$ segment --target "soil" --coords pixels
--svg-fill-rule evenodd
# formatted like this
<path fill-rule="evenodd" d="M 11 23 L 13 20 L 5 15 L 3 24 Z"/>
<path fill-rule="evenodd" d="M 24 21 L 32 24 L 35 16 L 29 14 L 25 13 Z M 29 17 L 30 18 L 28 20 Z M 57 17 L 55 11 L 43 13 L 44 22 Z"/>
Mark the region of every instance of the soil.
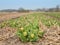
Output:
<path fill-rule="evenodd" d="M 24 43 L 20 41 L 20 40 L 15 33 L 16 33 L 17 29 L 9 27 L 5 27 L 2 29 L 0 29 L 0 45 L 60 45 L 60 27 L 56 25 L 52 26 L 49 28 L 48 28 L 42 24 L 40 22 L 40 26 L 43 31 L 45 31 L 45 33 L 42 39 L 40 39 L 36 42 L 30 43 L 32 42 L 26 42 Z M 9 15 L 5 16 L 7 17 L 3 16 L 5 20 L 6 19 L 11 19 L 13 16 L 11 16 L 11 18 L 10 17 Z M 16 17 L 22 16 L 18 14 L 17 13 L 18 16 Z M 17 15 L 14 14 L 15 17 Z M 0 21 L 2 18 L 1 16 L 1 18 Z M 8 16 L 9 18 L 7 18 Z"/>
<path fill-rule="evenodd" d="M 51 26 L 53 27 L 48 28 L 50 29 L 44 28 L 45 33 L 42 39 L 39 39 L 39 41 L 31 43 L 32 42 L 26 42 L 24 43 L 20 41 L 20 40 L 15 33 L 16 33 L 16 29 L 10 28 L 11 27 L 6 27 L 2 29 L 0 29 L 0 45 L 60 45 L 60 27 L 58 26 Z M 43 29 L 43 28 L 42 27 L 42 29 Z"/>
<path fill-rule="evenodd" d="M 28 13 L 0 13 L 0 22 L 2 22 L 6 20 L 14 19 L 20 17 L 20 16 L 30 14 L 34 12 L 30 12 Z"/>

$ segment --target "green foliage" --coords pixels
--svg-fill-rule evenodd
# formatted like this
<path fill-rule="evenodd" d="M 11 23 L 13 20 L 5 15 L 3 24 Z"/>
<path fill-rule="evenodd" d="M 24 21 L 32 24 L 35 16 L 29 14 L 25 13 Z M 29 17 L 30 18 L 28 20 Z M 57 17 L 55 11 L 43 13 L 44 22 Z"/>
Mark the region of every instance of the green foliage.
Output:
<path fill-rule="evenodd" d="M 48 27 L 49 27 L 55 24 L 60 26 L 60 21 L 58 21 L 58 17 L 60 17 L 59 15 L 60 13 L 35 13 L 33 14 L 22 16 L 21 17 L 16 19 L 12 19 L 8 21 L 6 21 L 0 24 L 0 28 L 2 28 L 6 26 L 12 27 L 15 28 L 20 28 L 22 25 L 22 27 L 27 26 L 30 24 L 30 25 L 37 25 L 38 23 L 37 24 L 38 20 L 42 22 L 42 23 Z M 55 15 L 57 15 L 57 19 L 48 17 L 49 14 L 50 15 L 55 17 Z M 44 15 L 44 14 L 48 14 L 48 15 Z M 32 24 L 32 23 L 33 23 L 34 24 Z M 36 26 L 34 26 L 34 27 L 35 27 Z"/>
<path fill-rule="evenodd" d="M 25 42 L 29 41 L 33 42 L 37 41 L 40 37 L 43 37 L 44 31 L 43 33 L 40 29 L 39 31 L 39 26 L 37 25 L 32 25 L 28 24 L 30 25 L 22 27 L 19 29 L 18 28 L 17 35 L 21 40 L 21 41 Z"/>
<path fill-rule="evenodd" d="M 38 39 L 43 37 L 44 32 L 41 30 L 40 29 L 39 25 L 39 21 L 41 21 L 43 25 L 47 26 L 48 27 L 53 26 L 51 25 L 55 25 L 55 24 L 60 26 L 60 21 L 57 20 L 59 19 L 55 19 L 54 17 L 54 19 L 49 17 L 45 15 L 43 14 L 45 13 L 35 13 L 30 15 L 20 16 L 19 18 L 15 19 L 11 19 L 11 20 L 0 23 L 0 28 L 2 28 L 6 26 L 12 27 L 13 28 L 17 28 L 17 30 L 18 30 L 16 34 L 17 34 L 17 35 L 21 40 L 21 41 L 25 42 L 29 41 L 33 42 L 38 40 Z M 60 14 L 60 13 L 59 12 L 59 14 Z M 59 17 L 59 16 L 58 15 L 58 17 Z"/>

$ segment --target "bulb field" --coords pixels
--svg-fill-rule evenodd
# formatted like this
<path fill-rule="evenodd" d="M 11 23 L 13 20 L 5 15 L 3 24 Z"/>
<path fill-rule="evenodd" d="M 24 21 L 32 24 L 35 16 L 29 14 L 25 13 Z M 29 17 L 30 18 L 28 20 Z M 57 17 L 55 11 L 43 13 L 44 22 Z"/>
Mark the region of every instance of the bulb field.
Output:
<path fill-rule="evenodd" d="M 54 30 L 60 30 L 60 29 L 57 28 L 60 27 L 60 13 L 59 12 L 43 12 L 43 13 L 33 13 L 33 14 L 27 14 L 27 15 L 23 15 L 19 17 L 14 19 L 7 20 L 0 23 L 0 29 L 2 29 L 7 27 L 7 28 L 10 27 L 10 28 L 13 28 L 14 30 L 16 30 L 15 34 L 14 35 L 16 35 L 17 38 L 19 39 L 19 41 L 21 41 L 22 43 L 25 43 L 25 42 L 28 43 L 28 42 L 32 42 L 34 44 L 34 43 L 37 43 L 38 44 L 37 42 L 41 40 L 43 40 L 41 42 L 38 43 L 44 42 L 44 40 L 46 40 L 45 38 L 46 38 L 46 34 L 47 34 L 47 38 L 50 34 L 51 33 L 51 36 L 52 36 L 52 33 L 55 34 L 53 33 L 54 32 Z M 44 25 L 45 27 L 42 26 L 43 28 L 41 28 L 41 25 Z M 46 29 L 43 29 L 43 28 L 46 28 Z M 45 45 L 48 45 L 44 43 Z M 48 31 L 46 31 L 47 29 Z M 53 30 L 53 32 L 51 32 Z M 53 37 L 51 37 L 52 39 Z M 56 29 L 55 28 L 56 27 Z M 52 28 L 54 28 L 52 29 Z M 50 39 L 50 37 L 49 38 Z M 40 24 L 41 23 L 41 24 Z M 55 26 L 55 27 L 54 26 Z M 49 30 L 48 29 L 49 29 Z M 50 33 L 49 33 L 50 32 Z M 49 35 L 48 34 L 49 34 Z M 44 38 L 45 37 L 45 38 Z M 46 41 L 47 42 L 47 41 Z M 48 41 L 49 42 L 49 41 Z M 56 43 L 57 44 L 57 43 Z M 43 45 L 43 44 L 42 45 Z"/>

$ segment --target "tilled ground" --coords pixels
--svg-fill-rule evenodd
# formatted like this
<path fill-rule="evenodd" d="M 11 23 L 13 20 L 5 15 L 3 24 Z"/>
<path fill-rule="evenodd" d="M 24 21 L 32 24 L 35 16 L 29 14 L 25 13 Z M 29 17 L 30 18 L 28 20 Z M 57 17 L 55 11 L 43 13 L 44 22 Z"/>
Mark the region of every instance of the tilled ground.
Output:
<path fill-rule="evenodd" d="M 43 38 L 36 42 L 30 43 L 32 42 L 24 42 L 26 43 L 21 42 L 17 36 L 16 37 L 16 33 L 15 35 L 17 29 L 16 29 L 9 27 L 5 27 L 1 29 L 0 30 L 0 45 L 60 45 L 60 27 L 56 25 L 52 26 L 49 28 L 48 28 L 45 26 L 41 24 L 40 23 L 40 27 L 44 32 L 45 30 L 45 33 L 43 37 Z M 8 16 L 3 18 L 5 19 L 9 19 L 13 18 L 13 16 L 10 17 L 12 18 L 6 18 L 10 16 L 6 15 Z M 0 19 L 1 20 L 2 19 L 3 20 L 2 16 Z M 20 16 L 19 14 L 18 18 Z M 16 17 L 14 17 L 14 18 L 15 18 Z"/>
<path fill-rule="evenodd" d="M 28 12 L 30 13 L 3 13 L 1 14 L 0 12 L 0 22 L 2 22 L 6 20 L 14 19 L 19 17 L 23 15 L 31 14 L 33 12 Z"/>
<path fill-rule="evenodd" d="M 43 37 L 43 38 L 36 42 L 31 43 L 31 42 L 24 43 L 20 41 L 18 37 L 17 37 L 15 33 L 16 31 L 17 30 L 9 27 L 6 27 L 2 29 L 0 29 L 0 45 L 60 45 L 60 27 L 58 26 L 53 26 L 47 29 L 48 28 L 41 28 L 44 29 L 45 33 Z"/>

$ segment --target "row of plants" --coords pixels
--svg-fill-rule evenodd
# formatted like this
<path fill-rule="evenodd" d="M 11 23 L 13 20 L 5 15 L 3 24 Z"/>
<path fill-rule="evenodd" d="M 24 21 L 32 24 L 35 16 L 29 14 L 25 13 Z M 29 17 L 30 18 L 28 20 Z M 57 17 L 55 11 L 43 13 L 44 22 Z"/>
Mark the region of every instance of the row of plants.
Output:
<path fill-rule="evenodd" d="M 45 25 L 49 27 L 55 24 L 60 26 L 60 21 L 56 19 L 52 18 L 51 18 L 47 16 L 42 13 L 35 13 L 33 14 L 24 16 L 20 16 L 22 17 L 16 19 L 12 19 L 8 21 L 6 21 L 0 24 L 1 25 L 0 28 L 3 28 L 4 26 L 15 27 L 19 28 L 21 26 L 26 26 L 24 25 L 29 24 L 29 20 L 32 24 L 34 22 L 32 21 L 41 20 L 41 22 Z"/>
<path fill-rule="evenodd" d="M 49 12 L 44 14 L 48 14 L 45 16 L 49 16 L 52 21 L 52 19 L 55 20 L 51 22 L 56 22 L 60 27 L 60 12 Z M 52 17 L 52 18 L 51 19 L 51 17 Z"/>
<path fill-rule="evenodd" d="M 60 21 L 56 20 L 57 19 L 50 18 L 42 13 L 35 13 L 33 14 L 21 16 L 20 17 L 16 19 L 12 19 L 8 21 L 3 21 L 5 22 L 0 23 L 0 28 L 6 27 L 7 26 L 8 27 L 17 28 L 17 33 L 16 33 L 18 37 L 19 37 L 21 41 L 26 42 L 32 41 L 31 42 L 37 41 L 42 37 L 43 37 L 44 32 L 40 29 L 39 22 L 40 21 L 45 25 L 48 27 L 52 26 L 53 25 L 60 25 Z"/>
<path fill-rule="evenodd" d="M 44 32 L 41 30 L 40 29 L 38 23 L 39 22 L 35 22 L 31 23 L 29 21 L 29 24 L 25 26 L 23 26 L 19 29 L 18 30 L 17 34 L 21 40 L 21 41 L 26 42 L 31 42 L 29 41 L 33 42 L 37 41 L 41 38 L 43 37 Z"/>
<path fill-rule="evenodd" d="M 37 41 L 41 38 L 43 37 L 44 32 L 40 29 L 39 25 L 38 21 L 39 23 L 38 17 L 37 19 L 35 15 L 34 17 L 33 13 L 32 15 L 22 16 L 21 17 L 16 19 L 12 19 L 8 21 L 6 21 L 0 24 L 0 28 L 6 27 L 7 26 L 8 27 L 17 28 L 17 32 L 16 33 L 19 38 L 22 42 L 31 42 L 29 41 L 33 42 Z"/>
<path fill-rule="evenodd" d="M 44 13 L 45 15 L 52 16 L 55 18 L 60 19 L 60 12 L 46 12 L 48 13 Z"/>
<path fill-rule="evenodd" d="M 33 15 L 37 15 L 36 16 L 40 21 L 41 19 L 41 21 L 45 26 L 49 27 L 55 25 L 59 25 L 60 27 L 60 21 L 58 19 L 52 18 L 46 15 L 43 14 L 45 13 L 37 13 Z"/>

